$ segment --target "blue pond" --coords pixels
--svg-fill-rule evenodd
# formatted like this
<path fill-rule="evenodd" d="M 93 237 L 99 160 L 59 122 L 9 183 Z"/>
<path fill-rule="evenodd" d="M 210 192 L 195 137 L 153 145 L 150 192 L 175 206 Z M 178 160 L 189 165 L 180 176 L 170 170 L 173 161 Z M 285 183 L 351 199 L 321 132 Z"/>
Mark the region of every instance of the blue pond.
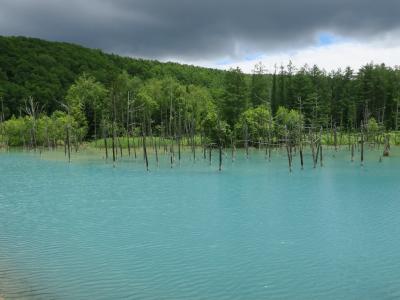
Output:
<path fill-rule="evenodd" d="M 364 168 L 358 161 L 351 163 L 348 152 L 344 149 L 334 155 L 333 151 L 325 152 L 324 167 L 312 168 L 310 155 L 306 156 L 306 169 L 300 170 L 297 156 L 293 172 L 289 175 L 285 153 L 274 152 L 271 162 L 266 161 L 262 152 L 254 151 L 247 160 L 241 152 L 233 164 L 228 155 L 224 161 L 224 170 L 220 173 L 216 162 L 210 165 L 199 157 L 195 164 L 187 154 L 179 166 L 169 168 L 168 157 L 164 157 L 158 169 L 151 157 L 151 171 L 147 174 L 141 160 L 125 159 L 114 168 L 100 159 L 64 161 L 28 153 L 17 152 L 0 154 L 0 298 L 11 299 L 305 299 L 391 299 L 400 297 L 400 157 L 395 155 L 378 163 L 379 153 L 369 151 Z"/>

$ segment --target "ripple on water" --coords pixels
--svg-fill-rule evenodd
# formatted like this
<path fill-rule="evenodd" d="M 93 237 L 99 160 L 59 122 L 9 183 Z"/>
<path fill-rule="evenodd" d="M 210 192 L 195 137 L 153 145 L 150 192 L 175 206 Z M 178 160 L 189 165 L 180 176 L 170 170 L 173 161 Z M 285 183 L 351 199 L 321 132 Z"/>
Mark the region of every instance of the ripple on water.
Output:
<path fill-rule="evenodd" d="M 379 164 L 373 153 L 368 154 L 365 167 L 349 163 L 347 153 L 339 152 L 333 158 L 326 150 L 325 167 L 314 170 L 310 165 L 310 157 L 306 156 L 306 168 L 301 172 L 296 164 L 292 174 L 288 173 L 286 160 L 275 152 L 271 164 L 265 160 L 262 153 L 254 153 L 248 161 L 239 155 L 234 163 L 226 161 L 222 173 L 216 172 L 216 167 L 200 160 L 194 165 L 188 159 L 178 167 L 170 169 L 166 158 L 165 167 L 153 168 L 150 174 L 146 173 L 140 161 L 131 164 L 127 161 L 114 168 L 96 160 L 74 162 L 70 165 L 58 160 L 37 159 L 33 156 L 16 153 L 0 156 L 0 298 L 13 299 L 290 299 L 390 299 L 400 297 L 400 241 L 396 238 L 400 234 L 398 170 L 395 166 L 400 163 L 399 156 Z"/>

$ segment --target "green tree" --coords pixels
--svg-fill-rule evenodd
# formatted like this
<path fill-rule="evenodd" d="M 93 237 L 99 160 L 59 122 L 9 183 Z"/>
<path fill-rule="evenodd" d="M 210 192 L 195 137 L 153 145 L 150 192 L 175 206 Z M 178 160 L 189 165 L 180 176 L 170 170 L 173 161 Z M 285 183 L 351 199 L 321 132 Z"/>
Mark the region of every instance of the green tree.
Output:
<path fill-rule="evenodd" d="M 88 76 L 84 72 L 67 91 L 66 100 L 71 115 L 78 124 L 83 138 L 86 136 L 89 124 L 93 124 L 95 133 L 97 130 L 98 117 L 101 111 L 104 110 L 107 93 L 108 93 L 105 87 L 100 83 L 96 81 L 94 77 Z"/>
<path fill-rule="evenodd" d="M 241 113 L 245 111 L 248 107 L 248 89 L 245 76 L 239 68 L 231 69 L 226 73 L 225 78 L 225 92 L 223 98 L 223 103 L 222 109 L 223 115 L 227 123 L 233 128 L 239 117 Z"/>
<path fill-rule="evenodd" d="M 276 131 L 279 136 L 285 136 L 287 130 L 292 137 L 298 138 L 301 133 L 302 129 L 304 125 L 304 118 L 302 114 L 298 111 L 293 109 L 289 110 L 284 107 L 279 107 L 275 117 L 275 125 Z"/>
<path fill-rule="evenodd" d="M 265 105 L 270 106 L 269 83 L 268 77 L 265 73 L 266 71 L 264 66 L 261 62 L 255 65 L 253 73 L 251 77 L 251 90 L 250 92 L 251 96 L 251 100 L 253 107 L 261 105 Z"/>
<path fill-rule="evenodd" d="M 264 105 L 255 108 L 251 108 L 242 113 L 235 127 L 235 131 L 239 136 L 240 139 L 245 128 L 246 128 L 250 140 L 259 142 L 265 139 L 270 135 L 274 129 L 274 126 L 271 113 L 268 108 Z"/>

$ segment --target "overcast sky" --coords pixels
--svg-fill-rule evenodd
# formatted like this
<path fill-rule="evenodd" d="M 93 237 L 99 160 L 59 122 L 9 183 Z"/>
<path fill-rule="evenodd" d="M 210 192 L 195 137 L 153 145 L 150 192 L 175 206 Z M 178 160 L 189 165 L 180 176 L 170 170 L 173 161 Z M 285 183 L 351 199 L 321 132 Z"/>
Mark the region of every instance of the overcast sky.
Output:
<path fill-rule="evenodd" d="M 174 61 L 218 68 L 227 68 L 238 66 L 250 73 L 255 63 L 262 61 L 270 72 L 275 64 L 287 64 L 290 59 L 296 66 L 316 64 L 328 70 L 349 66 L 356 68 L 368 62 L 385 63 L 392 66 L 400 64 L 400 19 L 398 15 L 400 11 L 400 0 L 231 0 L 0 0 L 0 35 L 21 35 L 59 41 L 72 42 L 114 53 L 130 56 Z"/>

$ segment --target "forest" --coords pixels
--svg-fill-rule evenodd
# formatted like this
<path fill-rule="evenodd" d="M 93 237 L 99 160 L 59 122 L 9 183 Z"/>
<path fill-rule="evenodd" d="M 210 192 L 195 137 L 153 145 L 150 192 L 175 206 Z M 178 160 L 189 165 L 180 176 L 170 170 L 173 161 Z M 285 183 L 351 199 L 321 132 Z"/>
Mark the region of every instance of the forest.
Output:
<path fill-rule="evenodd" d="M 398 130 L 399 123 L 400 85 L 400 68 L 370 63 L 357 70 L 347 69 L 328 72 L 315 66 L 295 66 L 290 62 L 267 71 L 261 63 L 255 65 L 252 74 L 245 74 L 238 68 L 224 71 L 184 65 L 124 57 L 67 43 L 52 42 L 23 37 L 0 37 L 0 138 L 3 146 L 46 147 L 56 147 L 61 144 L 69 151 L 72 143 L 77 149 L 83 142 L 103 140 L 105 148 L 112 147 L 113 159 L 117 154 L 116 147 L 128 147 L 130 152 L 132 144 L 140 136 L 142 146 L 146 137 L 157 137 L 159 142 L 169 140 L 169 147 L 179 147 L 184 143 L 194 148 L 199 145 L 210 147 L 236 147 L 288 145 L 288 151 L 302 141 L 306 132 L 318 150 L 318 142 L 345 143 L 337 138 L 338 132 L 347 134 L 346 143 L 350 143 L 349 134 L 356 134 L 352 143 L 357 144 L 360 139 L 386 139 L 384 133 Z"/>

